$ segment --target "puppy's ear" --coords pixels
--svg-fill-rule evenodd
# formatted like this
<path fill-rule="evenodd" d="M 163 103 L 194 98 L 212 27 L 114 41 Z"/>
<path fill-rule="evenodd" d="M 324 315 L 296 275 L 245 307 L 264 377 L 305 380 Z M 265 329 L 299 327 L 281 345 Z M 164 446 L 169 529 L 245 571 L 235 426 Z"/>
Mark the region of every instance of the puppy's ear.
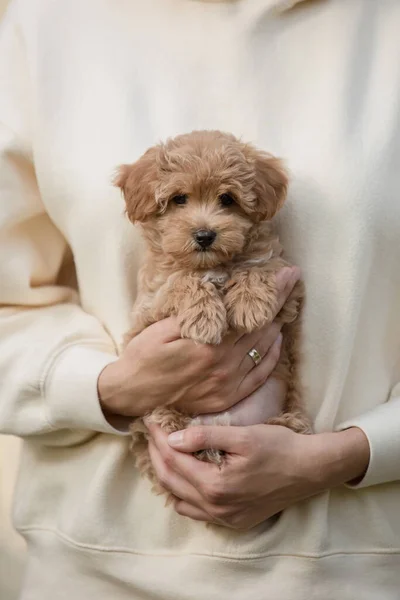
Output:
<path fill-rule="evenodd" d="M 246 146 L 245 154 L 252 163 L 255 170 L 255 177 L 254 190 L 256 197 L 256 204 L 255 211 L 259 220 L 270 220 L 279 210 L 283 205 L 287 195 L 288 177 L 285 169 L 281 160 L 269 154 L 262 152 L 251 146 Z"/>
<path fill-rule="evenodd" d="M 259 152 L 255 162 L 256 177 L 255 188 L 259 213 L 261 220 L 270 220 L 280 209 L 283 205 L 286 199 L 288 183 L 288 177 L 281 160 L 275 157 Z"/>
<path fill-rule="evenodd" d="M 143 222 L 158 211 L 159 207 L 156 201 L 155 193 L 158 178 L 157 155 L 157 148 L 151 148 L 136 162 L 130 165 L 121 165 L 113 181 L 114 185 L 121 189 L 125 199 L 127 215 L 132 222 Z"/>

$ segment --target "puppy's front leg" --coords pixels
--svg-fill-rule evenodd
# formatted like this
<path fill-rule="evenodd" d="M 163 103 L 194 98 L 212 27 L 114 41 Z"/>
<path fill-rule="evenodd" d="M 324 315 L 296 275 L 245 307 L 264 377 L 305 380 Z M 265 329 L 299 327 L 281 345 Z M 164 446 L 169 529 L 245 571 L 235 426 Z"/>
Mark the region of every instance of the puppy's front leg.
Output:
<path fill-rule="evenodd" d="M 177 315 L 180 323 L 182 337 L 206 344 L 219 344 L 227 329 L 226 309 L 219 292 L 213 283 L 207 281 L 197 274 L 187 273 L 180 273 L 169 280 L 166 292 L 158 300 L 158 307 L 165 315 Z"/>
<path fill-rule="evenodd" d="M 278 305 L 278 296 L 275 281 L 275 274 L 268 270 L 266 271 L 259 268 L 254 268 L 244 271 L 235 271 L 226 285 L 226 291 L 224 300 L 227 313 L 228 324 L 234 329 L 249 332 L 259 329 L 268 323 L 271 322 L 276 314 Z"/>

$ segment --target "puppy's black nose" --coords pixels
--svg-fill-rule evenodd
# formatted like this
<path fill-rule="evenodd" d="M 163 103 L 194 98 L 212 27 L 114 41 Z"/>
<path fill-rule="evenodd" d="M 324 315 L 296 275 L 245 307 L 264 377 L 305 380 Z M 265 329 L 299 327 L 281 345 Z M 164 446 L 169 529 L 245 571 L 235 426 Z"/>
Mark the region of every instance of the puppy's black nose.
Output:
<path fill-rule="evenodd" d="M 216 237 L 216 232 L 211 230 L 205 229 L 200 229 L 194 233 L 194 238 L 198 245 L 203 249 L 205 249 L 211 246 L 214 241 Z"/>

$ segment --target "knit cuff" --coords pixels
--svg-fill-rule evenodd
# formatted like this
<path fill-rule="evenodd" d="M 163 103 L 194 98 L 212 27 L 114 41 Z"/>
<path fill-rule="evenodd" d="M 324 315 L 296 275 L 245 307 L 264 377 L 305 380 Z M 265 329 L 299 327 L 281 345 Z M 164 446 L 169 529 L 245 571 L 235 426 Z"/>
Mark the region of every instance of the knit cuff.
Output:
<path fill-rule="evenodd" d="M 118 358 L 114 354 L 80 345 L 72 345 L 65 349 L 55 358 L 47 371 L 42 387 L 42 391 L 47 407 L 48 422 L 53 429 L 81 429 L 127 436 L 130 420 L 116 417 L 107 420 L 100 406 L 97 384 L 99 375 L 104 368 Z"/>
<path fill-rule="evenodd" d="M 357 489 L 390 482 L 400 480 L 400 398 L 395 398 L 373 410 L 358 417 L 351 419 L 340 425 L 336 430 L 340 431 L 353 427 L 357 427 L 363 431 L 368 440 L 370 448 L 370 459 L 368 468 L 362 480 L 355 484 L 347 484 L 347 487 Z"/>

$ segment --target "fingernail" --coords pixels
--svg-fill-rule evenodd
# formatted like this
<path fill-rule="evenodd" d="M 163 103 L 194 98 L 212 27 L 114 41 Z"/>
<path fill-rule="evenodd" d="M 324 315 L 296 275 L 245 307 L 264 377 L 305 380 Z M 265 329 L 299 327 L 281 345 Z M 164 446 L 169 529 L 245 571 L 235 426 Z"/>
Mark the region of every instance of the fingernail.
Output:
<path fill-rule="evenodd" d="M 283 338 L 282 333 L 280 333 L 277 338 L 275 343 L 279 349 L 280 345 L 281 346 Z"/>
<path fill-rule="evenodd" d="M 174 432 L 169 435 L 168 438 L 168 443 L 171 447 L 176 448 L 181 447 L 183 444 L 183 432 L 181 431 L 177 431 L 179 432 Z"/>

